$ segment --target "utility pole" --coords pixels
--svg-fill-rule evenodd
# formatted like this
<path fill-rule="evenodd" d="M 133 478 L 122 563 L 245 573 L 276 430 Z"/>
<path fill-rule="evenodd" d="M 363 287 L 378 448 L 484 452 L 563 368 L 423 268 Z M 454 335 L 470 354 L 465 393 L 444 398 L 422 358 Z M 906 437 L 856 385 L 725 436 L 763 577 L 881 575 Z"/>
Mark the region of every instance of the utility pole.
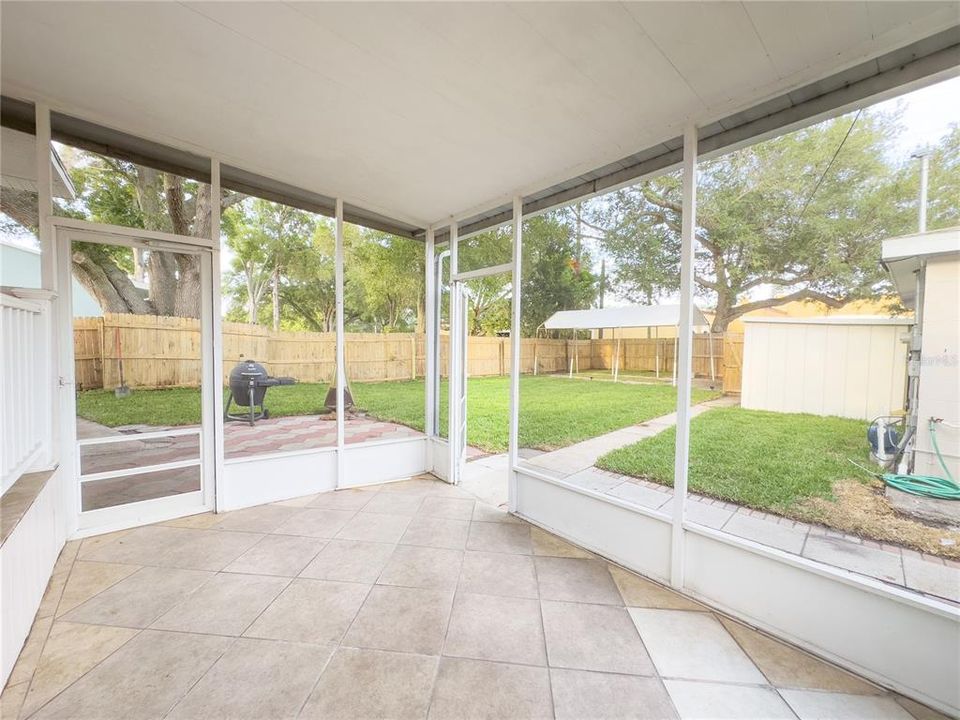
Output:
<path fill-rule="evenodd" d="M 929 176 L 929 159 L 932 152 L 928 147 L 913 154 L 912 157 L 920 160 L 920 185 L 919 208 L 919 233 L 926 232 L 927 226 L 928 174 Z"/>

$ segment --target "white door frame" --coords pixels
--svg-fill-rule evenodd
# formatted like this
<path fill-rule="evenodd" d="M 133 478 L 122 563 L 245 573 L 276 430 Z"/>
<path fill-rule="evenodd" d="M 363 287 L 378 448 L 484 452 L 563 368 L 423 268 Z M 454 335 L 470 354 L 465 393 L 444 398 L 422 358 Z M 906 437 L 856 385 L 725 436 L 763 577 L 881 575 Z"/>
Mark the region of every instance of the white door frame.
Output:
<path fill-rule="evenodd" d="M 58 297 L 60 382 L 60 459 L 65 467 L 73 518 L 69 524 L 71 534 L 80 537 L 211 510 L 216 496 L 217 473 L 216 452 L 217 420 L 220 414 L 216 405 L 216 388 L 219 381 L 214 360 L 214 335 L 213 242 L 207 239 L 93 223 L 69 218 L 53 218 L 57 263 L 58 286 L 65 289 Z M 195 254 L 201 258 L 201 311 L 202 407 L 200 435 L 200 458 L 198 463 L 201 470 L 201 490 L 90 511 L 82 512 L 79 452 L 76 431 L 75 367 L 73 336 L 71 243 L 78 241 Z M 164 436 L 190 434 L 181 430 L 160 433 Z M 181 463 L 171 463 L 162 467 L 177 467 Z"/>
<path fill-rule="evenodd" d="M 450 463 L 449 482 L 460 485 L 466 460 L 467 438 L 467 415 L 468 395 L 467 391 L 468 369 L 468 347 L 469 329 L 468 316 L 469 298 L 466 287 L 466 281 L 512 272 L 514 264 L 508 263 L 469 271 L 452 273 L 450 315 L 449 417 Z"/>

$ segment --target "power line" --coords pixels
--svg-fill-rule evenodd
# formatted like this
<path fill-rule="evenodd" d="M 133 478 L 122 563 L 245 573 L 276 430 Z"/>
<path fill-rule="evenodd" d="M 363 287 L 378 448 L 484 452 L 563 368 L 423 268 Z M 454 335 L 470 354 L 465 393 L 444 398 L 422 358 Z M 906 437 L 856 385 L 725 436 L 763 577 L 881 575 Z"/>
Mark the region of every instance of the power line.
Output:
<path fill-rule="evenodd" d="M 816 184 L 804 203 L 800 213 L 795 221 L 794 226 L 801 221 L 809 205 L 835 161 L 850 135 L 863 111 L 862 107 L 856 114 L 845 135 L 839 144 L 830 161 L 818 180 Z"/>

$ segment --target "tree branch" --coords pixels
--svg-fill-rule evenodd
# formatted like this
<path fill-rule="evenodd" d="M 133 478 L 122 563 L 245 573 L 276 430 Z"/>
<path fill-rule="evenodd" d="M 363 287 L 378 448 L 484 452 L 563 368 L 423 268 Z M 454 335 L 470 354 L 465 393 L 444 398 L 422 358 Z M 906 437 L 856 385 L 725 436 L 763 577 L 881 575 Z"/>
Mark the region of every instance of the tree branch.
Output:
<path fill-rule="evenodd" d="M 804 289 L 783 296 L 750 302 L 732 307 L 729 314 L 730 320 L 756 310 L 782 305 L 793 301 L 812 300 L 821 302 L 834 309 L 842 307 L 849 301 L 846 297 L 837 298 L 809 289 Z"/>
<path fill-rule="evenodd" d="M 232 192 L 222 191 L 221 196 L 221 208 L 224 209 L 228 208 L 244 200 L 247 196 L 239 192 Z"/>

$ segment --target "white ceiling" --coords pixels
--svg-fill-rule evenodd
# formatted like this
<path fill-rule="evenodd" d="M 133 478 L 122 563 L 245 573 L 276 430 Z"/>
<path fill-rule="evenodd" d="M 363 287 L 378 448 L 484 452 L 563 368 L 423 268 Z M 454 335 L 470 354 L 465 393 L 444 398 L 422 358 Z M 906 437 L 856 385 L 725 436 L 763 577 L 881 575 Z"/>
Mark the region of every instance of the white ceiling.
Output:
<path fill-rule="evenodd" d="M 958 5 L 952 2 L 622 3 L 212 3 L 2 2 L 2 92 L 25 99 L 49 101 L 55 109 L 157 141 L 218 158 L 227 163 L 419 225 L 435 223 L 497 204 L 515 193 L 529 193 L 673 137 L 690 118 L 702 125 L 958 23 Z"/>

